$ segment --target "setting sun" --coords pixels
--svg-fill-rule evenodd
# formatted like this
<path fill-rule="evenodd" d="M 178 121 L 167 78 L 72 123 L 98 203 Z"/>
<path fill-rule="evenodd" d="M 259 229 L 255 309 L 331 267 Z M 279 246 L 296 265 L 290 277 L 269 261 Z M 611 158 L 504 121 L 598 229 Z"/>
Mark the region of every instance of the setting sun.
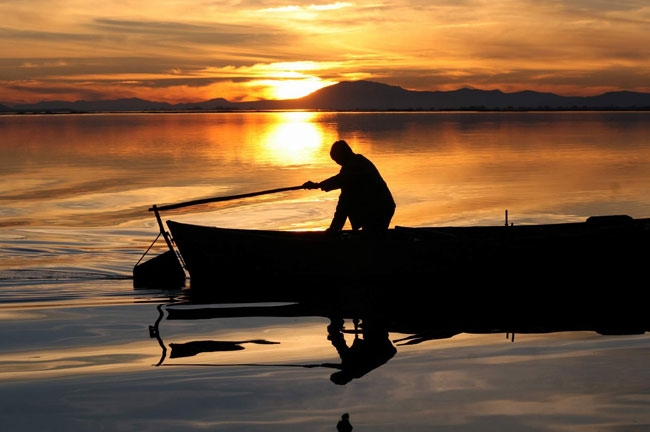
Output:
<path fill-rule="evenodd" d="M 333 84 L 333 83 L 323 81 L 319 79 L 304 79 L 302 80 L 273 80 L 265 81 L 265 84 L 270 87 L 269 94 L 271 99 L 277 99 L 281 100 L 286 99 L 294 99 L 306 96 L 322 88 Z"/>
<path fill-rule="evenodd" d="M 184 2 L 139 2 L 137 7 L 122 8 L 122 2 L 109 0 L 100 4 L 66 0 L 33 7 L 33 2 L 0 1 L 4 45 L 0 49 L 0 108 L 46 101 L 92 101 L 132 98 L 175 104 L 222 99 L 232 102 L 299 99 L 327 86 L 346 81 L 367 80 L 400 87 L 412 91 L 449 91 L 465 88 L 511 92 L 529 90 L 569 96 L 592 96 L 615 91 L 650 92 L 647 73 L 650 67 L 650 10 L 644 2 L 581 2 L 579 7 L 568 1 L 546 2 L 423 2 L 420 8 L 405 0 L 386 2 L 362 1 L 328 1 L 312 4 L 273 2 L 194 2 L 189 9 Z"/>

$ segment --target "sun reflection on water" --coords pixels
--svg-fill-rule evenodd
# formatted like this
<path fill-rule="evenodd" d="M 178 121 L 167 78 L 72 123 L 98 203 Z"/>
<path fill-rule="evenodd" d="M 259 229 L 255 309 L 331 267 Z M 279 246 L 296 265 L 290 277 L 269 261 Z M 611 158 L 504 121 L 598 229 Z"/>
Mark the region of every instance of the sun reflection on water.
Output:
<path fill-rule="evenodd" d="M 319 114 L 312 112 L 283 112 L 274 114 L 277 118 L 277 122 L 260 134 L 257 148 L 255 154 L 262 159 L 272 161 L 273 164 L 282 166 L 301 165 L 299 166 L 319 164 L 323 163 L 323 147 L 332 140 L 330 131 L 326 130 L 321 123 L 313 122 L 313 118 Z"/>

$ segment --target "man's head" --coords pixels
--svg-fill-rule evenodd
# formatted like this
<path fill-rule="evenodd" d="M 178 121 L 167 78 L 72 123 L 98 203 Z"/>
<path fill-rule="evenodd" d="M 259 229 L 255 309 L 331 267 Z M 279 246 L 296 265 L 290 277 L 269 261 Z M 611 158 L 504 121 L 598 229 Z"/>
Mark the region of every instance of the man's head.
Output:
<path fill-rule="evenodd" d="M 348 144 L 345 140 L 339 140 L 334 142 L 331 148 L 330 153 L 331 158 L 339 165 L 344 165 L 346 161 L 350 159 L 354 154 L 354 153 Z"/>

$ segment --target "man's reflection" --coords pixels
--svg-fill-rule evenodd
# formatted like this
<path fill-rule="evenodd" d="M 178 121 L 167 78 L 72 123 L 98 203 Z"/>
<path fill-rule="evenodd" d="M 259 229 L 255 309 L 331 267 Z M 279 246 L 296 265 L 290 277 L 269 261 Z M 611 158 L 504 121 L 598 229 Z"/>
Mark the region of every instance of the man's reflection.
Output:
<path fill-rule="evenodd" d="M 330 324 L 327 328 L 328 332 L 328 339 L 336 349 L 341 359 L 341 364 L 337 365 L 328 364 L 328 366 L 341 369 L 330 376 L 331 381 L 339 385 L 345 385 L 353 379 L 362 377 L 372 370 L 384 364 L 394 356 L 397 351 L 390 340 L 388 330 L 381 322 L 365 319 L 360 323 L 355 319 L 355 330 L 353 343 L 349 347 L 344 336 L 344 320 L 340 318 L 330 318 Z M 361 327 L 361 337 L 359 333 L 359 327 Z"/>
<path fill-rule="evenodd" d="M 341 417 L 341 418 L 338 422 L 336 427 L 338 432 L 350 432 L 353 430 L 353 426 L 350 422 L 348 413 L 344 413 Z"/>

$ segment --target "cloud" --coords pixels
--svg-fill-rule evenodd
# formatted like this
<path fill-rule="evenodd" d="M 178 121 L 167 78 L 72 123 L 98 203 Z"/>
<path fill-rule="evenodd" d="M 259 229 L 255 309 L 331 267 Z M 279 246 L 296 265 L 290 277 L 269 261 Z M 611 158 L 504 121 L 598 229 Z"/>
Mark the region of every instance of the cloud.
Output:
<path fill-rule="evenodd" d="M 486 2 L 476 0 L 315 2 L 309 4 L 269 1 L 182 3 L 141 0 L 137 5 L 110 0 L 97 4 L 74 0 L 33 1 L 29 2 L 0 2 L 0 36 L 7 42 L 0 49 L 0 102 L 18 101 L 20 89 L 89 87 L 109 83 L 111 92 L 121 82 L 129 84 L 124 90 L 147 98 L 152 88 L 190 86 L 196 101 L 210 91 L 234 92 L 213 97 L 258 99 L 244 81 L 261 79 L 260 73 L 269 72 L 267 79 L 296 72 L 305 78 L 333 81 L 364 78 L 417 90 L 446 90 L 469 86 L 509 91 L 526 89 L 580 95 L 596 94 L 604 90 L 650 91 L 647 71 L 650 67 L 650 8 L 645 1 L 618 2 L 583 0 L 541 2 L 529 0 Z M 298 64 L 310 64 L 309 70 L 295 71 Z M 10 95 L 1 88 L 14 88 Z M 144 83 L 138 94 L 136 83 Z"/>

